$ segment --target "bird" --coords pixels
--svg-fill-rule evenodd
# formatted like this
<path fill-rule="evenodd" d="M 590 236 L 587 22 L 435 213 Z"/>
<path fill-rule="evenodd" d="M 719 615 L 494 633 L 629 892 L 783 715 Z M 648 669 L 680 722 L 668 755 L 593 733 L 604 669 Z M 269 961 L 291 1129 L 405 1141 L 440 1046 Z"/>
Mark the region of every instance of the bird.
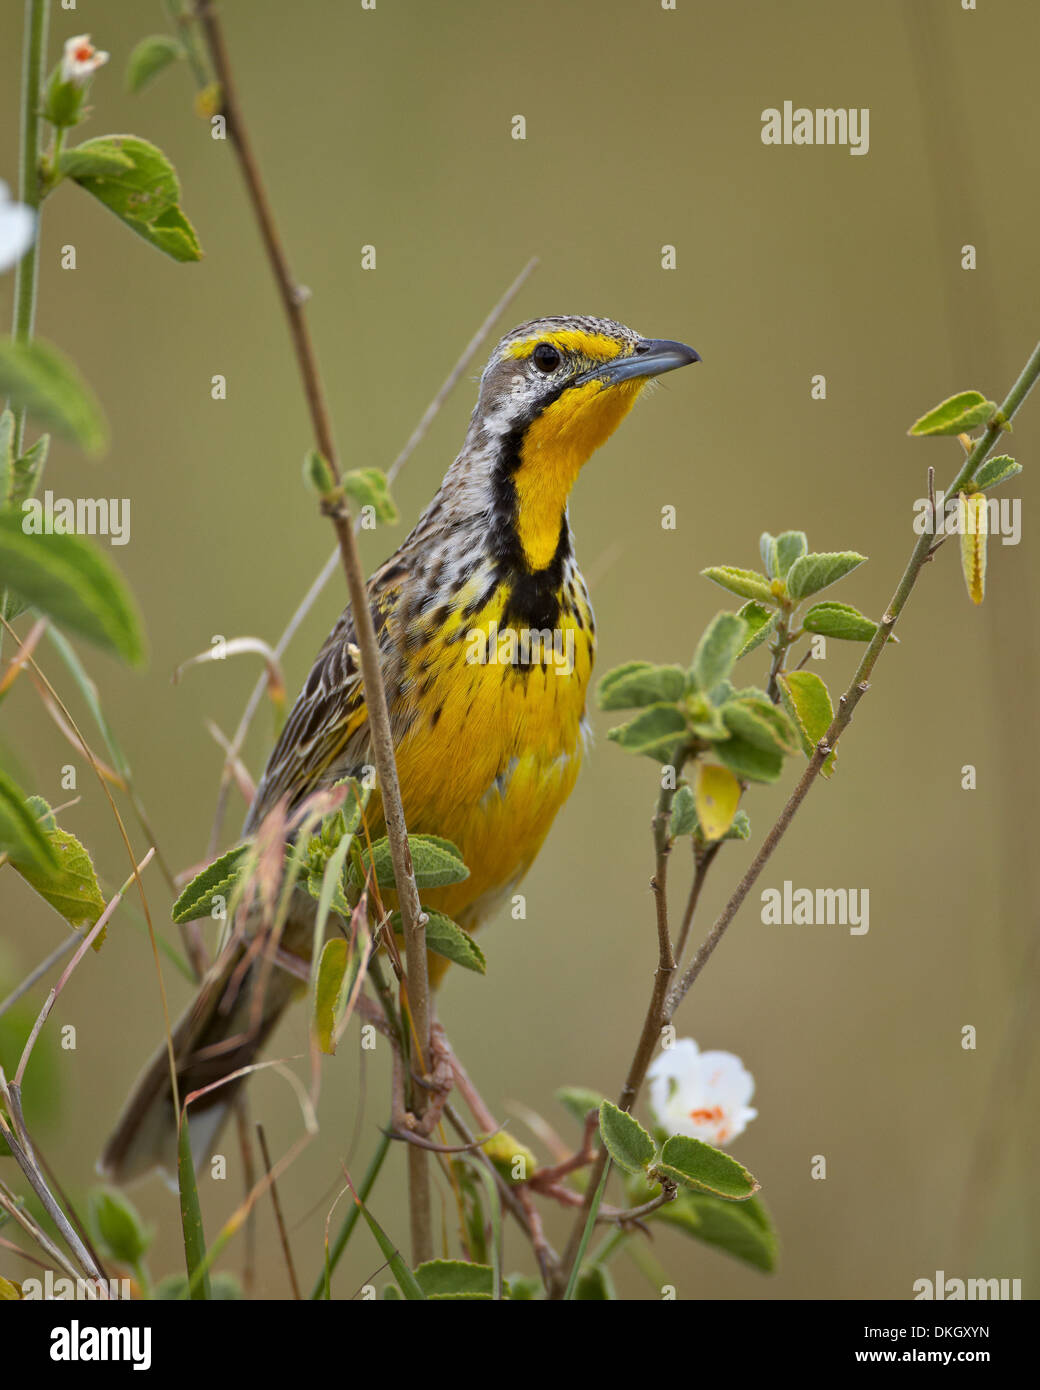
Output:
<path fill-rule="evenodd" d="M 682 341 L 648 338 L 609 318 L 551 315 L 523 323 L 499 340 L 481 376 L 478 397 L 461 450 L 408 538 L 373 574 L 366 589 L 375 626 L 405 818 L 409 834 L 434 834 L 455 844 L 470 872 L 463 881 L 423 892 L 423 908 L 443 913 L 469 932 L 482 925 L 523 878 L 573 787 L 589 736 L 586 697 L 595 654 L 596 630 L 589 594 L 575 555 L 567 501 L 582 466 L 616 429 L 651 380 L 701 359 Z M 307 797 L 371 766 L 370 736 L 353 621 L 348 606 L 322 646 L 268 760 L 245 821 L 243 837 L 254 836 L 274 807 L 290 813 Z M 172 1032 L 180 1098 L 249 1065 L 301 984 L 290 971 L 268 968 L 259 1005 L 260 960 L 235 936 L 202 980 L 197 996 Z M 165 1043 L 139 1078 L 97 1165 L 103 1177 L 124 1185 L 157 1168 L 176 1173 L 177 1126 Z M 200 1096 L 189 1109 L 191 1149 L 196 1162 L 213 1151 L 240 1079 Z M 313 946 L 314 900 L 298 889 L 279 945 L 307 961 Z M 366 827 L 373 840 L 386 832 L 377 787 L 366 808 Z M 431 981 L 437 984 L 446 962 L 431 955 Z"/>

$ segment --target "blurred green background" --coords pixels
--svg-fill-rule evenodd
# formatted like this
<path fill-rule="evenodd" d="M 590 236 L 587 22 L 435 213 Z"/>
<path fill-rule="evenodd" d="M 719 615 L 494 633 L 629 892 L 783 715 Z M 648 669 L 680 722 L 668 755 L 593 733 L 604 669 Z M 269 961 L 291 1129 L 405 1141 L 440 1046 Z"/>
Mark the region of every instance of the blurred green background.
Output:
<path fill-rule="evenodd" d="M 956 442 L 908 440 L 907 425 L 942 397 L 972 386 L 1000 399 L 1038 338 L 1035 70 L 1040 11 L 1030 0 L 982 0 L 976 13 L 951 0 L 705 4 L 618 0 L 349 4 L 228 0 L 221 9 L 248 119 L 296 276 L 313 291 L 309 309 L 345 466 L 388 465 L 486 312 L 532 254 L 541 264 L 498 329 L 541 314 L 594 313 L 695 345 L 704 363 L 666 380 L 583 473 L 570 512 L 598 617 L 600 673 L 629 658 L 686 662 L 701 628 L 728 598 L 697 574 L 706 564 L 756 565 L 759 531 L 805 528 L 813 549 L 861 549 L 871 560 L 833 595 L 878 616 L 902 571 L 929 462 L 943 482 L 959 464 Z M 908 1298 L 918 1277 L 1021 1277 L 1028 1297 L 1036 1276 L 1036 1187 L 1029 1179 L 1037 1097 L 1027 1011 L 1036 976 L 1035 734 L 1036 567 L 1028 512 L 1020 546 L 992 545 L 985 606 L 968 603 L 953 542 L 927 571 L 842 748 L 838 776 L 813 791 L 760 884 L 870 888 L 870 931 L 761 925 L 756 890 L 678 1016 L 679 1032 L 740 1055 L 755 1076 L 758 1116 L 732 1150 L 759 1178 L 783 1239 L 779 1271 L 769 1278 L 677 1235 L 658 1231 L 653 1250 L 684 1298 Z M 258 671 L 248 656 L 169 677 L 216 634 L 277 637 L 332 545 L 299 471 L 311 435 L 287 335 L 229 144 L 212 140 L 183 65 L 136 98 L 123 93 L 124 61 L 138 38 L 163 28 L 162 7 L 93 0 L 52 16 L 50 53 L 83 28 L 113 57 L 93 83 L 94 119 L 72 138 L 128 130 L 157 142 L 175 162 L 206 259 L 188 267 L 164 259 L 73 186 L 58 190 L 43 216 L 38 330 L 79 362 L 108 410 L 113 446 L 99 462 L 55 446 L 44 483 L 58 495 L 131 497 L 131 544 L 112 551 L 146 614 L 151 663 L 140 676 L 83 647 L 169 862 L 180 871 L 204 858 L 222 757 L 203 721 L 232 732 Z M 527 884 L 528 919 L 487 928 L 488 977 L 452 972 L 441 994 L 441 1016 L 496 1116 L 520 1102 L 577 1137 L 551 1092 L 565 1082 L 618 1091 L 642 1019 L 655 961 L 649 826 L 656 770 L 606 743 L 613 716 L 591 714 L 598 740 Z M 162 1034 L 154 967 L 138 910 L 131 905 L 71 981 L 48 1028 L 75 1023 L 79 1046 L 56 1059 L 60 1106 L 38 1132 L 45 1156 L 77 1197 L 136 1070 Z M 302 1282 L 311 1285 L 342 1156 L 359 1175 L 384 1117 L 385 1056 L 360 1076 L 356 1026 L 324 1071 L 320 1135 L 280 1184 Z M 476 365 L 448 402 L 395 488 L 403 524 L 362 540 L 369 570 L 402 540 L 459 448 L 475 395 Z M 2 761 L 28 788 L 61 803 L 60 767 L 75 760 L 23 678 L 4 707 Z M 61 940 L 64 926 L 9 869 L 0 875 L 0 995 Z M 760 112 L 783 104 L 870 108 L 870 149 L 764 147 Z M 90 770 L 79 768 L 80 802 L 61 819 L 89 844 L 109 890 L 126 878 L 126 857 Z M 0 177 L 16 187 L 20 8 L 5 0 Z M 301 1129 L 290 1087 L 270 1071 L 250 1087 L 276 1155 Z M 162 1230 L 150 1263 L 156 1275 L 181 1268 L 174 1198 L 154 1179 L 132 1195 Z M 291 696 L 343 602 L 337 575 L 286 656 Z M 260 1293 L 283 1297 L 287 1288 L 268 1202 L 259 1208 Z M 1027 468 L 1011 495 L 1028 494 L 1040 435 L 1040 397 L 1028 402 L 1008 446 Z M 237 1146 L 229 1135 L 230 1180 L 202 1185 L 210 1233 L 242 1196 Z M 728 846 L 704 895 L 702 933 L 754 851 Z M 372 1205 L 383 1224 L 406 1241 L 398 1154 Z M 346 1295 L 381 1265 L 376 1245 L 359 1232 L 335 1288 Z M 746 798 L 756 841 L 781 804 L 786 783 Z M 269 706 L 256 719 L 245 758 L 258 776 L 273 734 Z M 860 649 L 832 641 L 823 676 L 841 689 Z M 267 1055 L 299 1054 L 306 1024 L 299 1008 Z M 79 714 L 84 710 L 47 643 L 40 661 Z M 167 921 L 169 898 L 154 867 L 146 877 L 156 920 Z M 623 1294 L 656 1296 L 631 1266 L 617 1266 Z M 188 999 L 188 982 L 165 967 L 174 1008 Z M 505 1267 L 530 1266 L 513 1230 Z M 672 867 L 675 912 L 686 874 L 680 855 Z M 549 1238 L 562 1243 L 570 1224 L 549 1213 Z M 960 790 L 963 764 L 977 766 L 978 790 Z M 227 401 L 209 398 L 213 374 L 227 376 Z M 827 401 L 809 398 L 814 373 L 827 376 Z M 361 270 L 361 245 L 377 247 L 378 269 Z M 977 246 L 978 269 L 960 269 L 963 244 Z M 662 505 L 677 507 L 677 530 L 660 529 Z M 827 1181 L 809 1178 L 815 1154 L 827 1156 Z M 509 138 L 513 115 L 526 116 L 527 140 Z M 978 1050 L 961 1050 L 961 1028 L 977 1028 Z M 65 244 L 77 248 L 75 272 L 58 267 Z M 677 269 L 661 269 L 663 245 L 676 246 Z M 439 1209 L 454 1250 L 451 1201 Z M 5 319 L 13 285 L 0 279 Z"/>

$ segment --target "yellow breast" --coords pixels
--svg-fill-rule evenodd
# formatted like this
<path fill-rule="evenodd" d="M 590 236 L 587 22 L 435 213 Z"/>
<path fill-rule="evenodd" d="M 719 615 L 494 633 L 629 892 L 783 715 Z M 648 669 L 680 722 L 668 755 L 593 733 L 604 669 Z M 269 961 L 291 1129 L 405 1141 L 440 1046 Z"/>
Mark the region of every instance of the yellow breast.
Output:
<path fill-rule="evenodd" d="M 584 744 L 583 717 L 594 652 L 593 621 L 583 592 L 572 613 L 562 612 L 553 630 L 539 633 L 499 627 L 508 595 L 501 588 L 477 614 L 463 617 L 467 602 L 473 599 L 476 582 L 460 594 L 449 620 L 408 656 L 403 695 L 415 718 L 395 750 L 408 831 L 441 835 L 457 845 L 471 873 L 463 883 L 422 893 L 424 905 L 445 913 L 470 930 L 478 924 L 528 869 L 576 779 Z M 383 834 L 378 807 L 373 806 L 376 822 L 371 833 Z"/>

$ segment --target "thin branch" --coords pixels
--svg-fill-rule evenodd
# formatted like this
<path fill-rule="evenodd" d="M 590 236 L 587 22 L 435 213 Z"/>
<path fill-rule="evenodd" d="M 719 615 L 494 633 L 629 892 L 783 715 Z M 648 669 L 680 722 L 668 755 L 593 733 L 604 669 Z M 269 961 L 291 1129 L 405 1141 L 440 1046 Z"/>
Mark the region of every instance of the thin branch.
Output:
<path fill-rule="evenodd" d="M 879 658 L 933 548 L 933 538 L 926 527 L 916 543 L 902 577 L 875 634 L 870 641 L 846 692 L 839 698 L 838 709 L 825 735 L 818 743 L 803 774 L 764 842 L 667 1003 L 666 1022 L 671 1020 L 772 855 L 827 758 L 852 719 L 857 704 L 870 687 L 870 677 Z M 1040 346 L 1039 342 L 995 417 L 966 458 L 958 474 L 945 491 L 945 496 L 954 496 L 969 484 L 1040 375 Z"/>
<path fill-rule="evenodd" d="M 359 652 L 371 746 L 378 779 L 405 941 L 408 979 L 408 1004 L 424 1065 L 429 1054 L 430 1008 L 425 926 L 410 856 L 377 639 L 347 499 L 343 490 L 329 413 L 301 297 L 287 260 L 244 123 L 222 29 L 210 0 L 198 0 L 196 7 L 220 87 L 221 105 L 287 319 L 317 444 L 332 477 L 334 488 L 322 504 L 335 529 L 347 584 Z M 421 1151 L 409 1147 L 408 1156 L 413 1258 L 416 1264 L 432 1257 L 433 1248 L 428 1163 Z M 420 1116 L 425 1106 L 425 1097 L 416 1091 L 412 1102 Z"/>
<path fill-rule="evenodd" d="M 537 263 L 537 258 L 532 258 L 500 298 L 465 348 L 387 472 L 388 485 L 392 483 L 420 443 L 450 394 L 472 362 L 494 324 L 523 287 Z M 267 689 L 266 679 L 260 676 L 252 691 L 231 743 L 227 759 L 224 766 L 208 846 L 208 858 L 212 859 L 217 853 L 231 782 L 230 766 L 241 751 L 253 719 Z M 279 661 L 340 563 L 338 545 L 330 555 L 293 614 L 274 648 L 274 654 Z"/>
<path fill-rule="evenodd" d="M 276 1182 L 272 1176 L 272 1167 L 266 1138 L 262 1124 L 257 1123 L 256 1131 L 266 1172 L 270 1181 L 270 1192 L 278 1230 L 294 1300 L 300 1301 L 302 1296 L 298 1284 Z"/>

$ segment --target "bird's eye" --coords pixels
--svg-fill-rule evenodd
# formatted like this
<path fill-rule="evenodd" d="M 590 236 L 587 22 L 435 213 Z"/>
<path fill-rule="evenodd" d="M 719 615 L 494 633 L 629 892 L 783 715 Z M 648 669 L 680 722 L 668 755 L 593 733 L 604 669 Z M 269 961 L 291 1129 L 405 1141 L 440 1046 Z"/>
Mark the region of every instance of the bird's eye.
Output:
<path fill-rule="evenodd" d="M 542 372 L 548 374 L 556 370 L 561 362 L 561 353 L 548 342 L 538 343 L 533 352 L 532 359 L 536 367 Z"/>

